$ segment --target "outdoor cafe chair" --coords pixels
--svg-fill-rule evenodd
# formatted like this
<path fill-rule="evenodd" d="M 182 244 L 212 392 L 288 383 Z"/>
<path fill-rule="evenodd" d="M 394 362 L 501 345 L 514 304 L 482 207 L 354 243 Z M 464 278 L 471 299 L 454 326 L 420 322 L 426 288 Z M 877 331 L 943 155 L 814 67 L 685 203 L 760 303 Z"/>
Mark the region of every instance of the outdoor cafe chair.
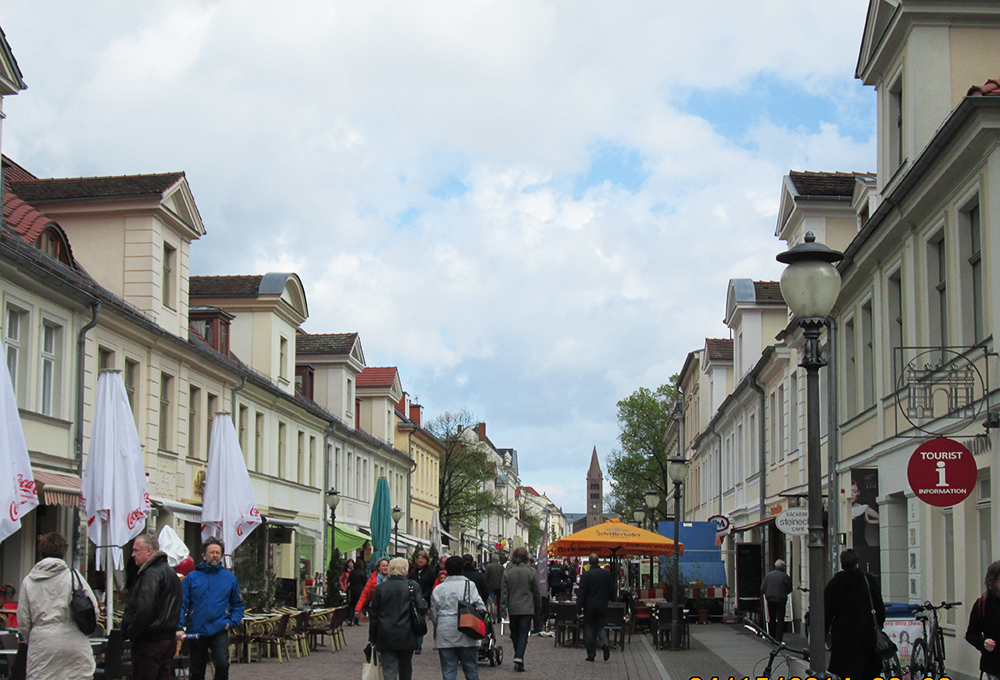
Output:
<path fill-rule="evenodd" d="M 655 611 L 654 638 L 654 646 L 658 649 L 664 649 L 671 644 L 671 637 L 673 629 L 673 619 L 675 611 L 671 603 L 657 604 Z M 681 606 L 679 605 L 678 635 L 679 639 L 678 643 L 681 648 L 687 649 L 689 645 L 689 628 Z"/>
<path fill-rule="evenodd" d="M 624 602 L 611 602 L 608 606 L 605 628 L 607 635 L 609 644 L 615 644 L 612 640 L 613 638 L 617 640 L 617 644 L 624 652 L 624 630 L 626 606 Z"/>
<path fill-rule="evenodd" d="M 280 664 L 282 660 L 282 648 L 287 644 L 288 638 L 286 634 L 290 618 L 290 614 L 283 614 L 276 618 L 260 620 L 252 622 L 249 634 L 249 642 L 253 644 L 264 645 L 264 649 L 270 656 L 270 649 L 274 647 Z"/>
<path fill-rule="evenodd" d="M 572 645 L 577 646 L 581 638 L 579 621 L 576 612 L 576 604 L 569 602 L 559 602 L 556 606 L 555 631 L 555 647 L 566 646 L 567 635 L 572 635 Z"/>
<path fill-rule="evenodd" d="M 123 675 L 125 668 L 124 654 L 125 650 L 125 643 L 122 630 L 118 628 L 110 630 L 103 657 L 103 664 L 99 664 L 95 671 L 94 680 L 119 680 Z"/>
<path fill-rule="evenodd" d="M 311 612 L 307 610 L 298 611 L 291 615 L 294 622 L 292 629 L 289 635 L 290 640 L 294 643 L 296 652 L 298 658 L 309 655 L 308 639 L 309 623 Z"/>

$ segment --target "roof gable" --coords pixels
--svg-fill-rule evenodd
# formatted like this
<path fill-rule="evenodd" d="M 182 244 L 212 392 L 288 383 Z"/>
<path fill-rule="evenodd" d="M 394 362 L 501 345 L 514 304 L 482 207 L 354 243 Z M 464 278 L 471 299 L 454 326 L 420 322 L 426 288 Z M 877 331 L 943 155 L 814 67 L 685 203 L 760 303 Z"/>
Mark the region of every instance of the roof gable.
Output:
<path fill-rule="evenodd" d="M 855 74 L 856 78 L 862 79 L 884 38 L 890 23 L 900 7 L 900 0 L 870 0 L 863 33 L 861 46 Z"/>
<path fill-rule="evenodd" d="M 26 89 L 27 87 L 23 80 L 21 72 L 8 42 L 2 28 L 0 28 L 0 95 L 4 96 L 17 94 L 20 90 Z"/>
<path fill-rule="evenodd" d="M 357 377 L 356 384 L 358 388 L 386 388 L 401 387 L 399 382 L 398 371 L 396 367 L 366 367 Z"/>
<path fill-rule="evenodd" d="M 719 339 L 707 338 L 705 348 L 708 362 L 715 361 L 733 361 L 733 341 L 727 338 Z"/>
<path fill-rule="evenodd" d="M 349 355 L 354 352 L 358 343 L 358 333 L 324 334 L 309 334 L 301 333 L 296 336 L 296 355 L 326 354 L 339 355 Z"/>

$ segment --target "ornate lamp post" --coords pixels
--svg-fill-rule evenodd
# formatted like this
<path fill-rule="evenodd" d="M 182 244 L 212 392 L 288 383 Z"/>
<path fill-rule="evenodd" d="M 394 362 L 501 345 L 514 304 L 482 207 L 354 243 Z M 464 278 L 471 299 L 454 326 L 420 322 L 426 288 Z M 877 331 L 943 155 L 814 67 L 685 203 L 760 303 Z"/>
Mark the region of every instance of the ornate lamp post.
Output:
<path fill-rule="evenodd" d="M 680 503 L 683 485 L 688 471 L 689 461 L 681 457 L 674 457 L 669 459 L 667 469 L 668 475 L 674 483 L 674 536 L 675 540 L 674 553 L 674 568 L 672 588 L 672 600 L 673 614 L 671 626 L 671 648 L 674 652 L 679 649 L 679 588 L 680 584 L 679 561 L 679 553 L 676 547 L 679 542 L 679 528 L 681 507 Z"/>
<path fill-rule="evenodd" d="M 641 507 L 637 507 L 637 508 L 633 510 L 633 517 L 638 527 L 643 528 L 643 525 L 645 517 L 645 511 Z M 641 586 L 641 574 L 639 574 L 639 586 Z M 652 555 L 648 558 L 652 561 Z"/>
<path fill-rule="evenodd" d="M 840 275 L 834 264 L 843 259 L 843 254 L 815 241 L 814 233 L 807 231 L 804 242 L 775 257 L 778 261 L 788 265 L 782 274 L 780 286 L 783 297 L 805 337 L 801 366 L 807 372 L 807 455 L 808 535 L 810 626 L 810 654 L 812 671 L 817 675 L 826 669 L 823 597 L 824 542 L 822 508 L 822 489 L 820 443 L 820 428 L 819 369 L 827 364 L 821 353 L 819 338 L 839 294 L 841 282 Z"/>
<path fill-rule="evenodd" d="M 335 526 L 336 508 L 340 501 L 340 493 L 334 488 L 332 488 L 325 493 L 326 503 L 330 509 L 331 517 L 331 546 L 327 578 L 327 598 L 328 604 L 332 604 L 333 584 L 332 580 L 334 576 L 332 569 L 336 552 L 336 541 Z"/>
<path fill-rule="evenodd" d="M 486 532 L 481 527 L 478 531 L 479 541 L 479 551 L 480 555 L 481 563 L 485 563 L 485 550 L 484 537 Z"/>
<path fill-rule="evenodd" d="M 394 546 L 394 551 L 398 556 L 398 525 L 402 515 L 402 511 L 397 505 L 391 511 L 391 517 L 394 523 L 394 531 L 395 535 Z"/>
<path fill-rule="evenodd" d="M 654 489 L 650 489 L 645 494 L 645 502 L 649 512 L 649 518 L 652 530 L 657 533 L 655 529 L 655 508 L 659 505 L 660 499 L 658 492 Z M 650 559 L 651 589 L 657 588 L 657 580 L 654 574 L 653 559 L 651 555 Z"/>

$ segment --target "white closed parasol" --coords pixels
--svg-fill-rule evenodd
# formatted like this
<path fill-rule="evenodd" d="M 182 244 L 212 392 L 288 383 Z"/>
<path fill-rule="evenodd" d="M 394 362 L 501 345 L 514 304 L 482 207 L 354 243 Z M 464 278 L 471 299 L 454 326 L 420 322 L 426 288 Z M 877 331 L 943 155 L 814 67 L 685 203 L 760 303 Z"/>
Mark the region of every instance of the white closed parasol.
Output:
<path fill-rule="evenodd" d="M 88 537 L 97 547 L 96 564 L 107 571 L 107 607 L 111 611 L 113 588 L 112 569 L 123 569 L 122 546 L 143 531 L 150 506 L 142 450 L 121 372 L 116 370 L 101 370 L 98 381 L 96 402 L 89 449 L 81 487 L 81 505 L 87 517 Z"/>
<path fill-rule="evenodd" d="M 209 447 L 208 464 L 203 496 L 202 521 L 202 541 L 213 536 L 223 541 L 225 551 L 224 558 L 226 567 L 232 567 L 232 553 L 261 522 L 259 511 L 236 431 L 228 413 L 219 412 L 214 418 Z"/>
<path fill-rule="evenodd" d="M 38 505 L 37 493 L 16 402 L 9 373 L 5 364 L 0 381 L 0 446 L 0 542 L 20 529 L 20 517 Z"/>

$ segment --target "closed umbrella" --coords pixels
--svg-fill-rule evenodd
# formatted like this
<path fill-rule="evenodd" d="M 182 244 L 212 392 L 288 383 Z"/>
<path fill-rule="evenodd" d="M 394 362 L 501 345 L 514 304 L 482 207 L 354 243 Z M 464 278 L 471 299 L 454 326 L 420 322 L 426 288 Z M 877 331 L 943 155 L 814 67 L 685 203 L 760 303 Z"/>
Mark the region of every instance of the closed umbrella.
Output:
<path fill-rule="evenodd" d="M 391 507 L 392 507 L 390 491 L 387 479 L 381 476 L 378 480 L 371 512 L 370 523 L 373 551 L 370 562 L 371 565 L 375 565 L 380 558 L 389 557 L 387 550 L 390 540 L 392 528 Z"/>
<path fill-rule="evenodd" d="M 0 435 L 0 543 L 20 528 L 20 517 L 38 505 L 37 494 L 10 376 L 5 364 L 0 381 Z"/>
<path fill-rule="evenodd" d="M 548 596 L 548 543 L 549 521 L 550 512 L 546 507 L 545 511 L 543 533 L 541 543 L 538 552 L 537 567 L 537 571 L 540 588 L 544 598 Z"/>
<path fill-rule="evenodd" d="M 434 549 L 436 554 L 440 555 L 442 550 L 442 540 L 440 522 L 439 511 L 433 511 L 432 520 L 430 528 L 430 542 Z"/>
<path fill-rule="evenodd" d="M 228 413 L 219 413 L 214 417 L 209 447 L 208 463 L 203 497 L 202 522 L 202 540 L 215 536 L 223 542 L 225 550 L 224 559 L 227 567 L 232 567 L 232 555 L 238 547 L 261 522 L 260 514 L 242 452 L 239 445 L 237 433 Z"/>
<path fill-rule="evenodd" d="M 121 546 L 142 532 L 150 507 L 142 450 L 121 372 L 114 370 L 102 370 L 98 380 L 96 403 L 89 450 L 81 488 L 81 503 L 86 513 L 89 539 L 97 546 L 97 565 L 107 570 L 107 611 L 112 612 L 113 582 L 112 569 L 124 567 Z"/>

